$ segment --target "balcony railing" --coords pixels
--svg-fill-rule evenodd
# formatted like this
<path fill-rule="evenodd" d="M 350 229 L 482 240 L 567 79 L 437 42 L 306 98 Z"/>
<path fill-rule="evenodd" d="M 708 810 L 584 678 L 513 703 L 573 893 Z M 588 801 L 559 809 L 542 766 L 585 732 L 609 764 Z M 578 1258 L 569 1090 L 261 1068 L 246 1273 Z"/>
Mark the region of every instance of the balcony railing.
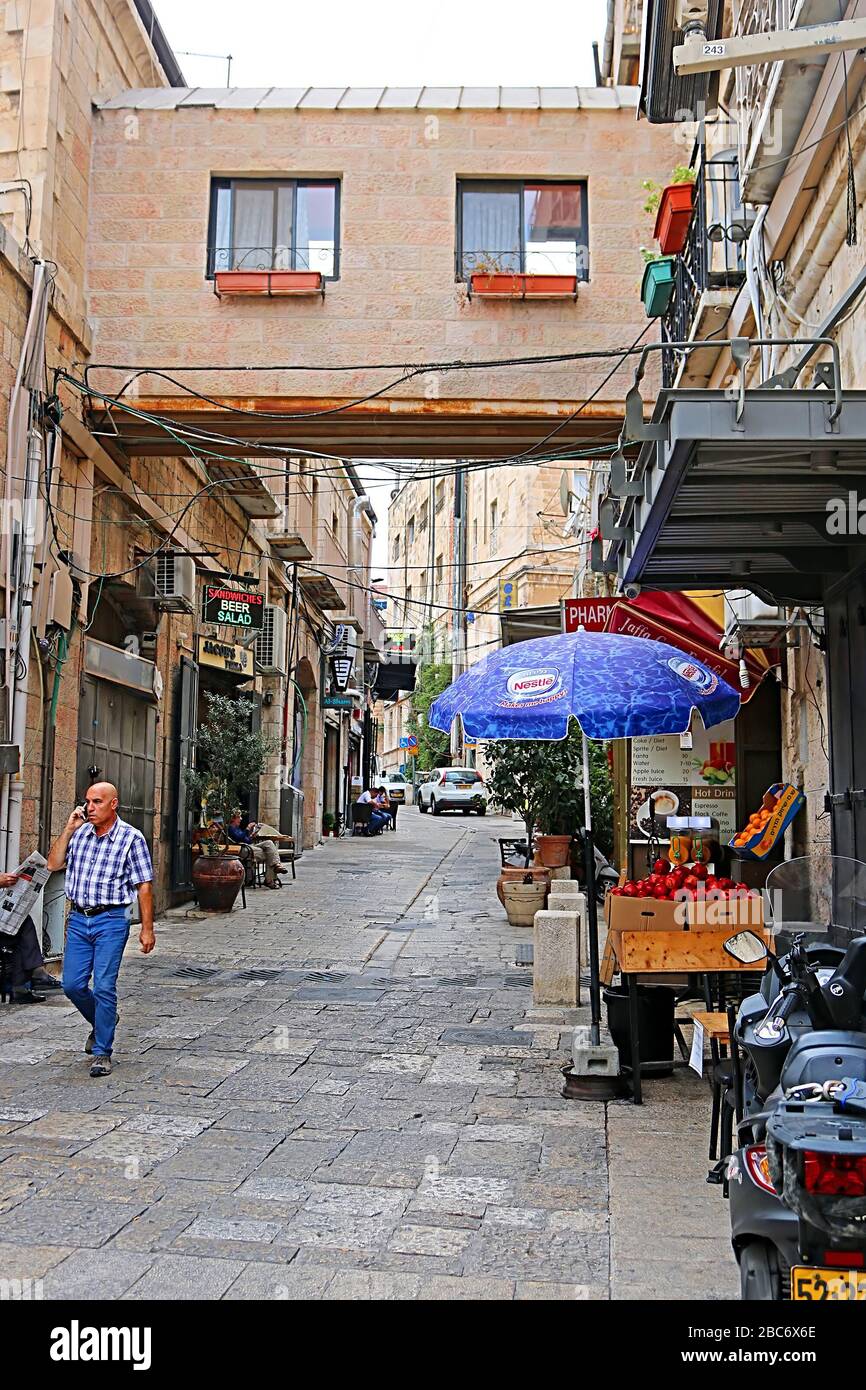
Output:
<path fill-rule="evenodd" d="M 223 271 L 318 271 L 326 279 L 334 276 L 335 248 L 333 242 L 292 247 L 288 246 L 239 246 L 221 247 L 213 246 L 208 248 L 208 275 Z"/>
<path fill-rule="evenodd" d="M 738 288 L 745 280 L 745 246 L 752 223 L 741 202 L 737 156 L 732 150 L 708 158 L 702 153 L 697 164 L 694 209 L 685 248 L 677 259 L 674 294 L 668 312 L 662 319 L 662 340 L 668 342 L 686 341 L 694 336 L 693 329 L 701 300 L 706 291 Z M 662 353 L 662 377 L 664 387 L 674 385 L 681 356 L 671 350 Z"/>
<path fill-rule="evenodd" d="M 763 110 L 775 64 L 768 62 L 735 69 L 736 108 L 739 118 L 741 166 L 746 168 L 757 127 L 762 120 Z M 797 0 L 733 0 L 733 33 L 745 37 L 791 28 Z"/>

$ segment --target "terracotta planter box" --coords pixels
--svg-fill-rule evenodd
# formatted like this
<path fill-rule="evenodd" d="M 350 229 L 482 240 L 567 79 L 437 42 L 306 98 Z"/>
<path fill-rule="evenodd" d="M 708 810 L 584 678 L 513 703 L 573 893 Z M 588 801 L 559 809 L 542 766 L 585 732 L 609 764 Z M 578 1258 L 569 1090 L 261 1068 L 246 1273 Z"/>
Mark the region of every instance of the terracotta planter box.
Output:
<path fill-rule="evenodd" d="M 681 253 L 685 245 L 694 205 L 695 188 L 693 183 L 681 183 L 667 186 L 662 192 L 654 231 L 654 235 L 664 255 L 677 255 Z"/>
<path fill-rule="evenodd" d="M 538 275 L 511 273 L 490 273 L 474 272 L 470 278 L 471 294 L 478 297 L 523 299 L 542 298 L 577 298 L 577 277 L 569 275 Z"/>
<path fill-rule="evenodd" d="M 276 297 L 321 294 L 325 291 L 321 271 L 263 270 L 215 271 L 215 289 L 218 296 L 229 295 Z"/>

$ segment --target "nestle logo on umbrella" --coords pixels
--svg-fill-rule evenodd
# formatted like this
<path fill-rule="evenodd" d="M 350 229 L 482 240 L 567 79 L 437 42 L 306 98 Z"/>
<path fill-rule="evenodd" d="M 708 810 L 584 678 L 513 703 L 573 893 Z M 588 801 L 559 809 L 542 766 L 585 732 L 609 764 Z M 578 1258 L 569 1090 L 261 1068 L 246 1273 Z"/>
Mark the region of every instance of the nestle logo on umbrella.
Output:
<path fill-rule="evenodd" d="M 537 698 L 554 690 L 560 681 L 560 673 L 558 668 L 553 667 L 518 671 L 512 674 L 507 681 L 507 692 L 514 700 L 519 701 Z"/>
<path fill-rule="evenodd" d="M 717 689 L 719 681 L 716 675 L 695 661 L 684 658 L 670 658 L 667 662 L 668 667 L 678 675 L 695 687 L 700 694 L 709 695 Z"/>

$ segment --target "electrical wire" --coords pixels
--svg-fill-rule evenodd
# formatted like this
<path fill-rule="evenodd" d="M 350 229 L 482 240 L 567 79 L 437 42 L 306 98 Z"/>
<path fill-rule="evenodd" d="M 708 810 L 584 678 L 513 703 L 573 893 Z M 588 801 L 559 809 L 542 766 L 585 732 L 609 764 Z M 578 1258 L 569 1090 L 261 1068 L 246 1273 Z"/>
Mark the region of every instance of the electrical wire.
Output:
<path fill-rule="evenodd" d="M 469 361 L 460 359 L 409 364 L 389 362 L 350 364 L 243 364 L 235 367 L 223 364 L 182 364 L 138 365 L 130 363 L 89 362 L 85 367 L 85 378 L 93 371 L 104 370 L 120 372 L 133 371 L 137 374 L 177 372 L 251 372 L 290 373 L 319 372 L 339 373 L 346 372 L 356 374 L 363 371 L 412 371 L 418 374 L 434 372 L 447 373 L 459 371 L 485 370 L 516 366 L 529 366 L 603 359 L 631 354 L 635 350 L 629 346 L 562 353 L 516 356 Z M 228 407 L 241 414 L 249 413 L 242 407 Z M 262 412 L 269 417 L 271 412 Z"/>

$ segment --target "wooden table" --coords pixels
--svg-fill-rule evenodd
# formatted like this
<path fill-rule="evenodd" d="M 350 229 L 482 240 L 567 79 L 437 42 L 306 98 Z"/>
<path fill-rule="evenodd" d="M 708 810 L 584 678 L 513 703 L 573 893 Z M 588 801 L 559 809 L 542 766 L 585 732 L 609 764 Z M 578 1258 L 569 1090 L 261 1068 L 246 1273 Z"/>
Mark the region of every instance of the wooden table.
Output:
<path fill-rule="evenodd" d="M 632 931 L 610 932 L 607 944 L 628 986 L 629 1022 L 633 1100 L 636 1105 L 642 1103 L 642 1095 L 638 1027 L 638 993 L 639 976 L 643 974 L 712 974 L 755 971 L 759 963 L 742 964 L 724 950 L 724 944 L 737 930 L 729 926 L 719 930 Z M 772 938 L 768 931 L 757 932 L 769 944 Z"/>

